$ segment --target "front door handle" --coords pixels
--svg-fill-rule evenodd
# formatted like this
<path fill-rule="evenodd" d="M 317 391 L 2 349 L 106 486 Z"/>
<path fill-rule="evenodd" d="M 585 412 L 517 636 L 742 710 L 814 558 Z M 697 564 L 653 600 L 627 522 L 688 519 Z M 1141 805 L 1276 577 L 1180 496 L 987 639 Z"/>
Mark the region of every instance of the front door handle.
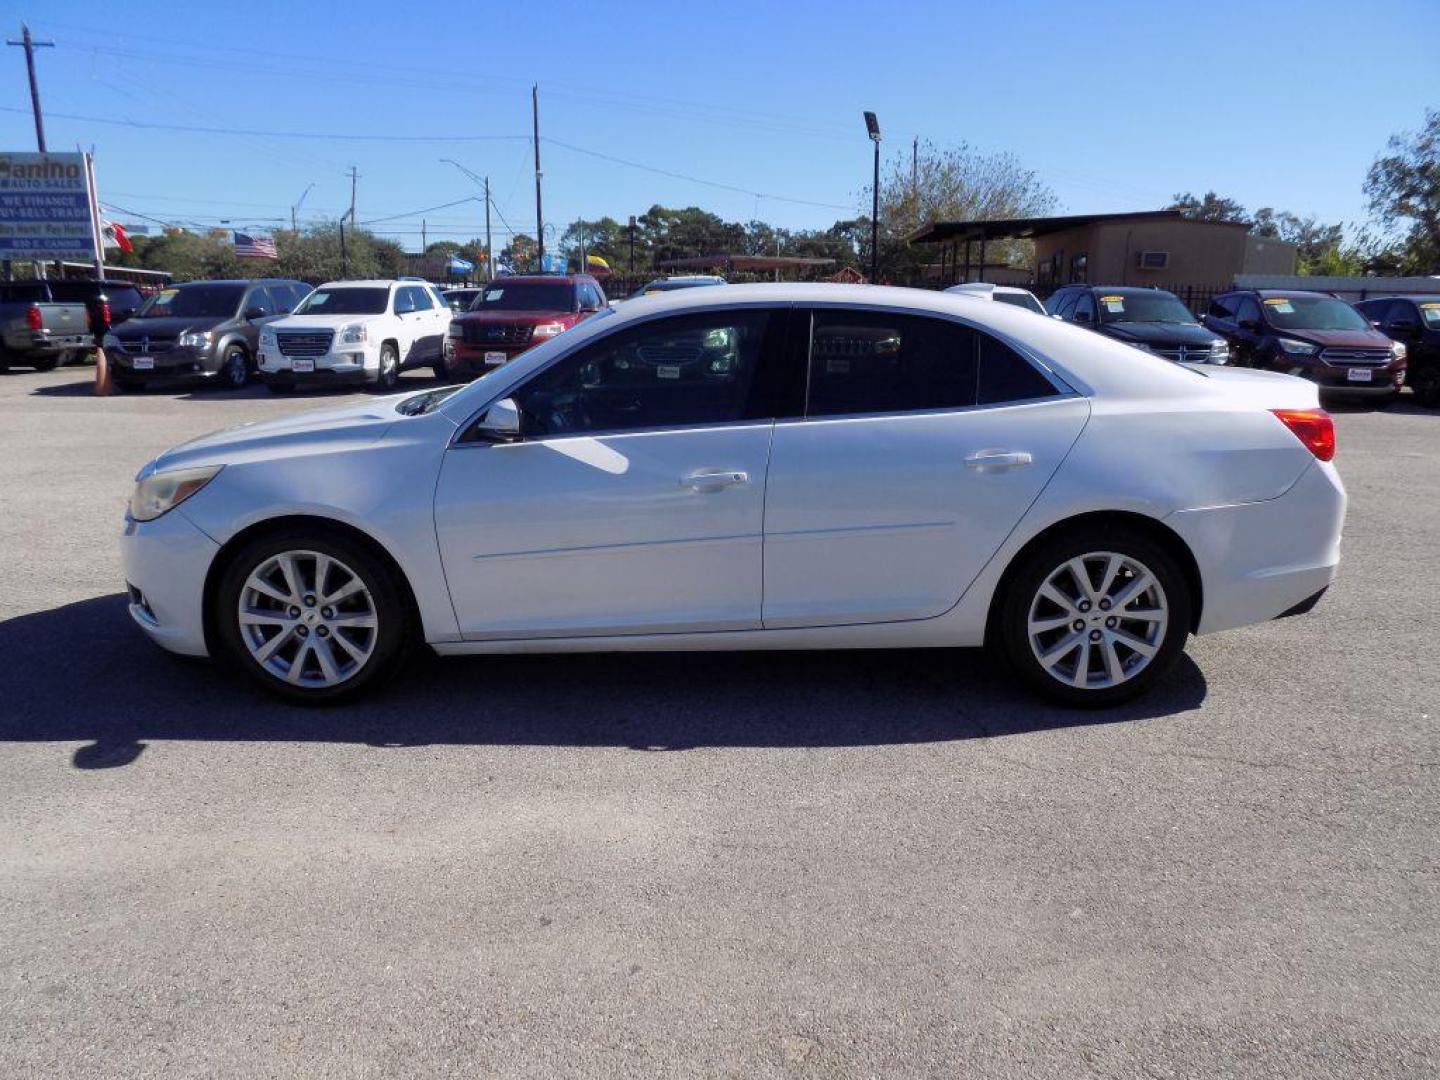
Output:
<path fill-rule="evenodd" d="M 749 482 L 748 472 L 734 470 L 698 470 L 688 474 L 681 479 L 681 485 L 699 490 L 718 490 L 725 487 L 743 485 Z"/>
<path fill-rule="evenodd" d="M 983 450 L 966 457 L 964 461 L 966 467 L 982 472 L 1002 471 L 1030 465 L 1034 459 L 1028 451 Z"/>

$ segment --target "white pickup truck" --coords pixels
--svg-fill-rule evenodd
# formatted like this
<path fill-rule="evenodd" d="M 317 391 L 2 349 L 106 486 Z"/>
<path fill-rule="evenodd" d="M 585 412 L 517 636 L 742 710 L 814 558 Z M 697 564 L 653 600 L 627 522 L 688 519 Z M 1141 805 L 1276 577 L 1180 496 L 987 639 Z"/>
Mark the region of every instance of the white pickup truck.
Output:
<path fill-rule="evenodd" d="M 381 392 L 394 391 L 400 371 L 409 367 L 438 365 L 452 312 L 435 288 L 420 279 L 336 281 L 319 286 L 288 316 L 266 326 L 259 339 L 258 372 L 272 392 L 285 393 L 298 385 L 366 383 Z"/>

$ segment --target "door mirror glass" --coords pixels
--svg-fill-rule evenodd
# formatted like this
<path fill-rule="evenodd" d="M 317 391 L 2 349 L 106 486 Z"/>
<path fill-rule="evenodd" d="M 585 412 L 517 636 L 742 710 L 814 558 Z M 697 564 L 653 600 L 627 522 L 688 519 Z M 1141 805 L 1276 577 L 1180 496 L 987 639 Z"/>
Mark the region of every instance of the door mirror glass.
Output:
<path fill-rule="evenodd" d="M 1090 311 L 1077 310 L 1074 314 L 1073 319 L 1078 324 L 1088 324 L 1092 322 Z"/>
<path fill-rule="evenodd" d="M 481 418 L 476 427 L 477 434 L 482 438 L 491 441 L 513 441 L 520 437 L 520 415 L 516 402 L 510 398 L 505 398 L 492 404 Z"/>
<path fill-rule="evenodd" d="M 262 307 L 256 306 L 252 306 L 247 308 L 244 314 L 246 320 L 253 321 L 267 316 L 268 312 Z"/>

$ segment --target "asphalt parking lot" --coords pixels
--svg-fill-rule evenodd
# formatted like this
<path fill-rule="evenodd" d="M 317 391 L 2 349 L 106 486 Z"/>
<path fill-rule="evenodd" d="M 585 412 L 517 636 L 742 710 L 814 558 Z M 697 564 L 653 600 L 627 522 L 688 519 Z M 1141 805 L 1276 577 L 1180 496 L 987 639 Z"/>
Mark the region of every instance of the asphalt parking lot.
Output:
<path fill-rule="evenodd" d="M 1339 412 L 1339 465 L 1352 497 L 1341 577 L 1315 614 L 1196 641 L 1163 692 L 1115 713 L 1076 715 L 1037 705 L 968 652 L 421 659 L 381 698 L 356 707 L 309 712 L 280 705 L 220 669 L 163 655 L 128 624 L 115 541 L 134 470 L 158 450 L 207 430 L 338 400 L 202 391 L 91 398 L 88 368 L 0 376 L 0 1076 L 610 1076 L 1433 1077 L 1440 1068 L 1440 703 L 1434 564 L 1440 544 L 1440 415 L 1412 406 Z"/>

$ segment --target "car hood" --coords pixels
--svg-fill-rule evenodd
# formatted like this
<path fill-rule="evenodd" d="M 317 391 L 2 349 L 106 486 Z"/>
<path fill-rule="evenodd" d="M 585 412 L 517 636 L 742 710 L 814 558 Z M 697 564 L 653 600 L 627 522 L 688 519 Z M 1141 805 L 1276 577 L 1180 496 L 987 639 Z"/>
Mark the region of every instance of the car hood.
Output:
<path fill-rule="evenodd" d="M 1102 332 L 1119 340 L 1144 342 L 1153 345 L 1170 345 L 1207 346 L 1219 341 L 1219 337 L 1199 324 L 1192 325 L 1156 322 L 1102 323 Z"/>
<path fill-rule="evenodd" d="M 383 318 L 381 314 L 316 314 L 311 314 L 291 316 L 269 323 L 266 329 L 280 331 L 299 331 L 323 329 L 334 330 L 347 326 L 372 320 Z"/>
<path fill-rule="evenodd" d="M 1273 328 L 1273 332 L 1280 337 L 1285 337 L 1319 345 L 1323 347 L 1362 348 L 1388 348 L 1392 340 L 1377 330 L 1310 330 Z"/>
<path fill-rule="evenodd" d="M 488 324 L 511 324 L 515 323 L 536 324 L 561 321 L 574 321 L 577 317 L 577 313 L 567 310 L 543 311 L 522 310 L 510 311 L 496 309 L 492 310 L 467 312 L 457 316 L 457 320 L 465 323 Z"/>
<path fill-rule="evenodd" d="M 173 337 L 190 330 L 202 331 L 211 329 L 225 322 L 230 321 L 228 317 L 168 317 L 162 318 L 129 319 L 112 328 L 120 337 L 127 339 L 144 336 L 159 337 Z"/>
<path fill-rule="evenodd" d="M 207 434 L 166 450 L 143 468 L 137 479 L 154 472 L 207 465 L 219 465 L 323 451 L 330 452 L 348 446 L 368 445 L 380 439 L 400 417 L 393 406 L 414 392 L 408 391 L 404 394 L 368 400 L 359 404 L 308 411 L 273 420 L 246 423 Z"/>

